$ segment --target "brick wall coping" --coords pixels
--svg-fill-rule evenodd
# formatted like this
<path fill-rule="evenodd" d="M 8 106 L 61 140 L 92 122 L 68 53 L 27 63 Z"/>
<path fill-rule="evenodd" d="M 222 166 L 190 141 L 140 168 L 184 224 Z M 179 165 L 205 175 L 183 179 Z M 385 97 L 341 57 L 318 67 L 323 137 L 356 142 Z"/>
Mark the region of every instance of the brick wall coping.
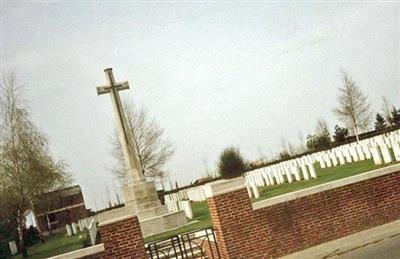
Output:
<path fill-rule="evenodd" d="M 114 218 L 101 222 L 99 222 L 99 227 L 115 223 L 121 221 L 126 220 L 131 218 L 136 217 L 136 214 L 128 214 L 126 215 Z"/>
<path fill-rule="evenodd" d="M 370 171 L 353 176 L 322 184 L 301 190 L 296 191 L 278 196 L 253 203 L 252 206 L 254 210 L 263 208 L 285 202 L 306 196 L 321 192 L 340 187 L 358 182 L 363 181 L 370 179 L 397 172 L 400 172 L 400 164 L 396 164 L 390 166 Z"/>
<path fill-rule="evenodd" d="M 235 178 L 227 180 L 223 180 L 219 182 L 213 183 L 205 187 L 204 190 L 206 198 L 210 198 L 213 197 L 238 190 L 240 189 L 247 188 L 245 184 L 245 180 L 244 177 L 237 177 L 239 178 Z"/>
<path fill-rule="evenodd" d="M 97 245 L 96 245 L 81 249 L 70 252 L 55 256 L 47 258 L 48 259 L 75 259 L 99 253 L 105 251 L 104 244 L 99 244 Z"/>

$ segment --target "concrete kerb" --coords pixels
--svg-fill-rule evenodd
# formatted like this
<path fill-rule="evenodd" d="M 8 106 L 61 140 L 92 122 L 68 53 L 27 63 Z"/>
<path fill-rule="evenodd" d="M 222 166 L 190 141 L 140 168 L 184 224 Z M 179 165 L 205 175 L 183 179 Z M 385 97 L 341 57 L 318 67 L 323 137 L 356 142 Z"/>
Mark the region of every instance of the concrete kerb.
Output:
<path fill-rule="evenodd" d="M 400 220 L 399 220 L 376 227 L 363 231 L 352 234 L 342 238 L 338 239 L 325 243 L 282 257 L 280 258 L 283 259 L 314 258 L 330 258 L 336 256 L 341 255 L 356 249 L 364 247 L 368 245 L 376 243 L 384 240 L 390 238 L 400 235 Z"/>
<path fill-rule="evenodd" d="M 51 257 L 47 258 L 50 259 L 73 259 L 82 258 L 82 257 L 91 255 L 99 253 L 105 251 L 104 244 L 97 244 L 99 245 L 92 246 L 85 248 L 77 250 L 67 253 Z"/>

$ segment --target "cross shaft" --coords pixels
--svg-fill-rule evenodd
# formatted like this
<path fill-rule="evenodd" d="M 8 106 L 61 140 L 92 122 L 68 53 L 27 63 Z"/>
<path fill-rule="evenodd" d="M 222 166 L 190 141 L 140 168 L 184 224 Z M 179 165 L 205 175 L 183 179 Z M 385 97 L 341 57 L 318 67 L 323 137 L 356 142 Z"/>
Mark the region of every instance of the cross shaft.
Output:
<path fill-rule="evenodd" d="M 144 176 L 143 177 L 141 166 L 139 162 L 137 151 L 134 147 L 134 140 L 131 132 L 129 129 L 126 118 L 120 98 L 118 92 L 122 90 L 129 89 L 129 84 L 127 81 L 119 83 L 116 83 L 114 79 L 113 73 L 111 68 L 109 68 L 104 70 L 109 85 L 97 87 L 97 91 L 98 95 L 110 93 L 111 97 L 117 122 L 117 128 L 123 154 L 128 172 L 128 182 L 133 181 L 134 182 L 143 180 Z"/>

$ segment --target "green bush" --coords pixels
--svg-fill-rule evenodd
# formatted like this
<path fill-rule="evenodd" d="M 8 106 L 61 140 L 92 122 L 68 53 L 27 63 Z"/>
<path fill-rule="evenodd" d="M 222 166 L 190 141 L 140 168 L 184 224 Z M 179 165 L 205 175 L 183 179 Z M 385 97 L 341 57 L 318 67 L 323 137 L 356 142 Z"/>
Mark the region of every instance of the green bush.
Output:
<path fill-rule="evenodd" d="M 9 247 L 7 242 L 0 242 L 0 259 L 3 258 L 7 258 L 10 254 L 10 252 Z"/>
<path fill-rule="evenodd" d="M 245 172 L 246 168 L 244 161 L 240 153 L 238 148 L 232 147 L 227 147 L 221 154 L 219 158 L 218 166 L 218 170 L 221 177 L 224 178 L 232 178 L 237 177 L 241 175 Z"/>

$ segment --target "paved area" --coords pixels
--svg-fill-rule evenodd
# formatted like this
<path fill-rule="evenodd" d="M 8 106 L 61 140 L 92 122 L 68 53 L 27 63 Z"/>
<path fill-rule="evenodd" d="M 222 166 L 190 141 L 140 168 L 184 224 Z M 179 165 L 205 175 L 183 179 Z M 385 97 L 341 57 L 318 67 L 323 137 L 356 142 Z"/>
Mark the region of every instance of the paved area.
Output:
<path fill-rule="evenodd" d="M 387 259 L 400 259 L 400 220 L 393 222 L 360 232 L 332 241 L 313 247 L 289 255 L 281 258 L 288 259 L 296 259 L 300 258 L 305 259 L 326 259 L 330 258 L 337 259 L 361 258 L 366 259 Z"/>
<path fill-rule="evenodd" d="M 400 235 L 398 235 L 393 237 L 387 238 L 379 242 L 367 245 L 367 246 L 350 251 L 342 255 L 332 257 L 332 259 L 369 259 L 369 258 L 373 259 L 377 258 L 382 259 L 400 259 Z"/>

